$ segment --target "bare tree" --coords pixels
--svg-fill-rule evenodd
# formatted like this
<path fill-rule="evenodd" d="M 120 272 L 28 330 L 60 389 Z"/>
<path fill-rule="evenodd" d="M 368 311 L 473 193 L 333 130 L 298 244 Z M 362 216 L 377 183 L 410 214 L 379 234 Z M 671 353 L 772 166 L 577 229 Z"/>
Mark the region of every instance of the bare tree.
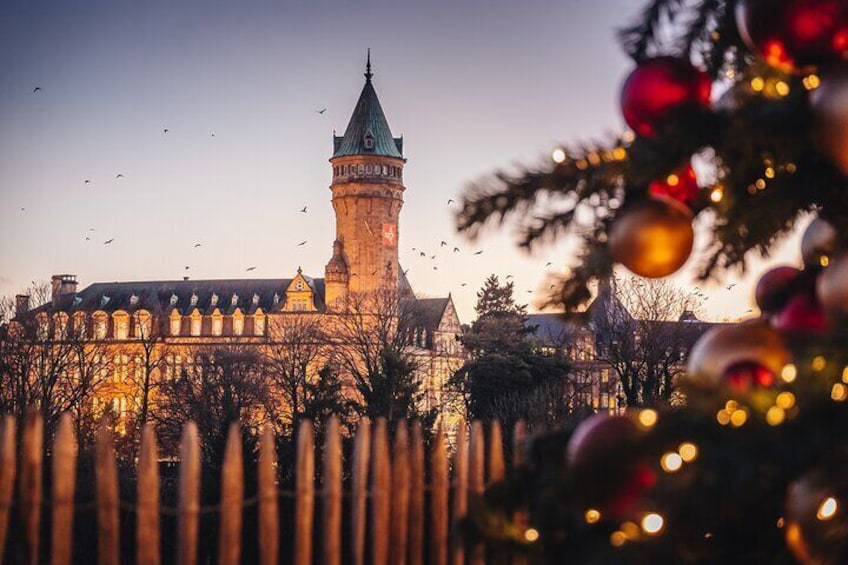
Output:
<path fill-rule="evenodd" d="M 641 279 L 630 278 L 622 281 L 613 281 L 600 289 L 599 296 L 590 312 L 590 320 L 597 337 L 597 359 L 608 364 L 618 377 L 629 406 L 651 405 L 669 401 L 673 393 L 673 381 L 684 369 L 684 361 L 693 343 L 707 326 L 694 318 L 695 304 L 691 296 L 667 281 L 648 281 Z"/>
<path fill-rule="evenodd" d="M 131 374 L 130 380 L 138 400 L 138 411 L 135 417 L 135 423 L 133 437 L 134 445 L 138 444 L 144 426 L 150 419 L 151 403 L 153 395 L 162 381 L 162 376 L 167 362 L 169 349 L 165 340 L 165 328 L 166 320 L 162 317 L 143 310 L 133 313 L 133 324 L 135 341 L 134 348 L 137 353 L 135 357 L 135 369 Z"/>

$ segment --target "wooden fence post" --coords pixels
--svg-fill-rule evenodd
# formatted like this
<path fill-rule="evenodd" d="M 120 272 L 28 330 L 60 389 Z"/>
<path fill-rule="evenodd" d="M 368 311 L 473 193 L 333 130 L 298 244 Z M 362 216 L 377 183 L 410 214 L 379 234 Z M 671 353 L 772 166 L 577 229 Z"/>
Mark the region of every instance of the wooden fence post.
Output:
<path fill-rule="evenodd" d="M 431 478 L 432 488 L 430 504 L 431 510 L 430 555 L 430 565 L 447 565 L 449 521 L 449 473 L 446 448 L 446 442 L 444 430 L 440 426 L 436 434 L 431 455 Z"/>
<path fill-rule="evenodd" d="M 279 558 L 279 524 L 278 503 L 276 481 L 276 451 L 272 427 L 267 424 L 261 436 L 258 475 L 258 496 L 260 565 L 277 565 Z"/>
<path fill-rule="evenodd" d="M 154 425 L 148 421 L 143 428 L 140 448 L 138 469 L 137 492 L 136 552 L 138 564 L 157 565 L 161 562 L 160 548 L 159 490 L 158 451 Z"/>
<path fill-rule="evenodd" d="M 520 421 L 515 424 L 513 432 L 513 441 L 512 468 L 516 468 L 524 463 L 526 459 L 525 447 L 527 432 L 525 423 Z M 518 528 L 526 528 L 528 521 L 527 512 L 519 510 L 515 513 L 513 518 L 514 522 Z M 525 565 L 528 561 L 526 557 L 516 552 L 511 561 L 513 565 Z"/>
<path fill-rule="evenodd" d="M 421 425 L 418 420 L 412 424 L 410 452 L 410 487 L 409 510 L 409 565 L 422 565 L 424 553 L 424 520 L 425 482 L 424 467 L 425 463 L 423 434 Z"/>
<path fill-rule="evenodd" d="M 19 487 L 20 491 L 20 509 L 25 537 L 25 562 L 34 565 L 39 562 L 39 548 L 40 516 L 42 493 L 43 422 L 41 415 L 35 411 L 29 411 L 26 416 L 21 445 L 21 459 Z"/>
<path fill-rule="evenodd" d="M 407 426 L 403 420 L 397 423 L 393 445 L 392 462 L 390 524 L 390 562 L 394 565 L 405 565 L 406 561 L 409 509 L 409 452 Z"/>
<path fill-rule="evenodd" d="M 218 559 L 221 565 L 238 565 L 241 559 L 241 538 L 244 494 L 244 477 L 242 455 L 242 442 L 240 426 L 237 422 L 233 422 L 229 428 L 221 476 L 220 523 Z"/>
<path fill-rule="evenodd" d="M 200 492 L 200 461 L 198 431 L 195 423 L 189 420 L 183 428 L 180 449 L 179 494 L 177 560 L 180 565 L 195 565 L 197 557 L 198 523 L 200 506 L 199 502 Z"/>
<path fill-rule="evenodd" d="M 484 492 L 485 478 L 485 436 L 481 421 L 473 421 L 471 428 L 469 467 L 469 499 L 475 507 L 479 505 Z M 478 543 L 471 547 L 468 561 L 472 565 L 482 565 L 485 560 L 485 550 L 482 543 Z"/>
<path fill-rule="evenodd" d="M 96 435 L 95 450 L 95 476 L 97 493 L 96 497 L 98 534 L 98 565 L 118 565 L 120 560 L 119 546 L 120 542 L 119 519 L 119 500 L 118 479 L 113 446 L 113 439 L 111 431 L 106 425 L 101 425 Z"/>
<path fill-rule="evenodd" d="M 453 482 L 454 486 L 452 523 L 453 539 L 451 545 L 451 562 L 455 565 L 463 565 L 465 553 L 464 548 L 464 542 L 457 529 L 458 522 L 467 514 L 468 472 L 468 446 L 466 424 L 462 421 L 457 429 L 453 469 L 454 477 Z"/>
<path fill-rule="evenodd" d="M 0 565 L 2 565 L 5 548 L 5 542 L 9 525 L 16 469 L 15 450 L 15 421 L 12 416 L 8 415 L 3 418 L 0 439 Z"/>
<path fill-rule="evenodd" d="M 53 446 L 52 485 L 52 525 L 51 564 L 56 565 L 70 565 L 72 557 L 72 550 L 75 484 L 77 449 L 73 433 L 73 425 L 70 414 L 64 413 L 60 419 Z"/>
<path fill-rule="evenodd" d="M 295 486 L 295 565 L 310 565 L 312 561 L 312 540 L 314 520 L 314 443 L 312 422 L 304 419 L 299 425 L 297 442 Z"/>
<path fill-rule="evenodd" d="M 351 532 L 352 560 L 354 565 L 364 565 L 365 553 L 366 518 L 367 503 L 368 473 L 370 453 L 371 428 L 369 419 L 365 416 L 359 424 L 355 440 L 353 458 L 352 482 L 351 519 Z"/>
<path fill-rule="evenodd" d="M 372 530 L 372 560 L 375 565 L 385 565 L 388 561 L 388 547 L 390 536 L 389 526 L 390 514 L 390 487 L 391 471 L 388 441 L 387 424 L 385 418 L 379 418 L 374 429 L 372 464 L 372 479 L 371 483 L 372 503 L 371 511 L 372 515 L 371 526 Z"/>
<path fill-rule="evenodd" d="M 331 416 L 326 423 L 326 432 L 323 459 L 323 494 L 324 498 L 323 511 L 323 528 L 324 550 L 323 561 L 324 565 L 341 565 L 342 541 L 341 537 L 342 511 L 342 454 L 339 424 L 337 416 Z"/>
<path fill-rule="evenodd" d="M 494 483 L 502 480 L 505 474 L 504 453 L 504 448 L 502 436 L 502 430 L 499 422 L 495 420 L 490 423 L 490 433 L 488 457 L 488 484 Z"/>

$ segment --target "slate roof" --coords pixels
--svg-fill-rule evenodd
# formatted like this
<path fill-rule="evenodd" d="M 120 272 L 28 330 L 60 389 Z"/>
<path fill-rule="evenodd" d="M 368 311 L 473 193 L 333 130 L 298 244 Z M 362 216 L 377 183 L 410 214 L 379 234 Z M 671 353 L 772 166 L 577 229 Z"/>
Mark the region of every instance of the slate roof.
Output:
<path fill-rule="evenodd" d="M 211 313 L 216 307 L 223 313 L 231 313 L 237 307 L 247 314 L 259 308 L 266 312 L 277 310 L 284 304 L 286 290 L 292 279 L 231 279 L 227 280 L 189 280 L 95 283 L 76 293 L 61 296 L 56 309 L 67 312 L 102 310 L 109 313 L 119 310 L 134 311 L 142 308 L 158 314 L 171 310 L 171 296 L 176 296 L 175 308 L 185 314 L 196 307 L 204 314 Z M 325 294 L 324 279 L 306 278 L 315 293 L 315 303 L 317 310 L 325 310 L 324 299 Z M 36 310 L 54 310 L 50 302 Z M 190 305 L 193 294 L 197 297 L 195 306 Z M 217 295 L 217 305 L 212 305 L 213 295 Z M 233 294 L 237 295 L 237 303 L 232 305 Z M 254 295 L 258 298 L 254 304 Z"/>
<path fill-rule="evenodd" d="M 370 72 L 366 74 L 366 81 L 343 137 L 334 136 L 334 157 L 353 155 L 377 155 L 398 158 L 402 158 L 403 142 L 402 138 L 394 138 L 369 76 Z M 374 138 L 373 148 L 368 149 L 365 145 L 365 137 L 369 132 Z"/>
<path fill-rule="evenodd" d="M 438 327 L 447 306 L 450 301 L 450 297 L 442 298 L 425 298 L 415 299 L 413 306 L 413 314 L 416 325 L 423 327 L 429 332 L 435 331 Z"/>

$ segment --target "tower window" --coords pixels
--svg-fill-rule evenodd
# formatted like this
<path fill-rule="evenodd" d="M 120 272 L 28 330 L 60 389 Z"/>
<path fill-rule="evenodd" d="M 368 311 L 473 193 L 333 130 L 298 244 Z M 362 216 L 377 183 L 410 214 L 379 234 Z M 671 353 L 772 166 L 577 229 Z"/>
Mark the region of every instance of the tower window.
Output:
<path fill-rule="evenodd" d="M 359 164 L 358 167 L 358 173 L 360 174 L 364 174 L 364 166 L 363 164 Z"/>
<path fill-rule="evenodd" d="M 382 167 L 382 173 L 384 176 L 388 175 L 388 166 L 384 165 Z"/>
<path fill-rule="evenodd" d="M 366 165 L 366 172 L 367 174 L 371 174 L 373 173 L 373 169 L 372 165 L 368 164 L 370 165 Z"/>
<path fill-rule="evenodd" d="M 370 149 L 368 150 L 374 149 L 374 137 L 373 133 L 369 130 L 364 136 L 363 140 L 365 149 Z"/>

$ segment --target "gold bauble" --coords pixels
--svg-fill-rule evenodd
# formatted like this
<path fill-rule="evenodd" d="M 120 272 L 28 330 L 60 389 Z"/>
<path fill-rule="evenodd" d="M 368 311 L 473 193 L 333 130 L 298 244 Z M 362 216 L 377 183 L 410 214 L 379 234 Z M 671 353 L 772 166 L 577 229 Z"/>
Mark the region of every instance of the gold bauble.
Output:
<path fill-rule="evenodd" d="M 818 299 L 826 314 L 837 313 L 844 315 L 848 314 L 848 253 L 843 253 L 830 261 L 829 266 L 821 272 L 817 280 L 816 289 Z"/>
<path fill-rule="evenodd" d="M 636 274 L 648 278 L 657 278 L 669 275 L 678 270 L 687 260 L 693 247 L 694 235 L 691 212 L 683 205 L 670 199 L 662 198 L 648 198 L 629 207 L 614 221 L 609 233 L 609 247 L 612 258 Z"/>
<path fill-rule="evenodd" d="M 848 176 L 848 72 L 843 71 L 830 74 L 822 80 L 820 86 L 811 93 L 811 106 L 814 119 L 814 128 L 813 132 L 816 145 L 820 152 L 825 155 L 842 174 Z"/>
<path fill-rule="evenodd" d="M 755 362 L 765 367 L 778 376 L 783 368 L 791 359 L 781 334 L 763 321 L 758 320 L 753 322 L 716 327 L 704 334 L 696 343 L 690 352 L 686 375 L 680 382 L 700 387 L 717 388 L 724 382 L 723 378 L 729 367 L 741 362 Z"/>
<path fill-rule="evenodd" d="M 815 218 L 807 227 L 802 237 L 801 246 L 802 257 L 805 265 L 814 266 L 822 265 L 822 258 L 833 253 L 837 234 L 835 228 L 828 222 L 820 218 Z"/>

